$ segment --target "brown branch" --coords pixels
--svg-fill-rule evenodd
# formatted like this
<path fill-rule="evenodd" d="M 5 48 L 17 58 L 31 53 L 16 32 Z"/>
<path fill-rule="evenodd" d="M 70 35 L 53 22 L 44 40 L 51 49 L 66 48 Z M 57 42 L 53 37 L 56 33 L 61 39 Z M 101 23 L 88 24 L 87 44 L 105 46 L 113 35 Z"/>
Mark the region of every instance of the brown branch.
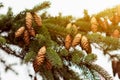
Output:
<path fill-rule="evenodd" d="M 103 51 L 103 53 L 104 53 L 110 56 L 110 59 L 115 58 L 119 59 L 117 54 L 110 54 L 109 49 L 106 48 L 105 50 L 102 46 L 98 45 L 97 47 L 95 44 L 92 44 L 94 47 L 99 49 Z M 99 47 L 98 48 L 98 46 L 99 46 Z"/>
<path fill-rule="evenodd" d="M 5 60 L 1 59 L 0 58 L 0 62 L 4 64 L 5 67 L 5 71 L 10 70 L 16 74 L 17 76 L 18 74 L 15 70 L 10 67 L 15 64 L 11 64 L 9 65 L 5 64 L 7 62 Z"/>
<path fill-rule="evenodd" d="M 113 80 L 113 79 L 109 73 L 104 69 L 100 66 L 96 64 L 89 64 L 89 67 L 94 70 L 96 71 L 106 79 L 104 80 Z"/>
<path fill-rule="evenodd" d="M 23 59 L 23 56 L 19 55 L 15 54 L 17 53 L 11 49 L 9 49 L 11 48 L 6 45 L 1 45 L 0 43 L 0 48 L 6 52 L 7 53 L 15 56 L 21 58 L 19 59 Z"/>

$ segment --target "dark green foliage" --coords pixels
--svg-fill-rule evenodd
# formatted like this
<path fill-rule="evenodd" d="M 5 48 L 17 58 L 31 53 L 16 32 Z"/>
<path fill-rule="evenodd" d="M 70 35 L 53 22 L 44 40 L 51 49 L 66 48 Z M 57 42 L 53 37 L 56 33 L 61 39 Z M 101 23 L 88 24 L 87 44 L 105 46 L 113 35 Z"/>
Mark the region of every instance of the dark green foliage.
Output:
<path fill-rule="evenodd" d="M 106 70 L 105 70 L 100 66 L 96 64 L 89 64 L 89 67 L 94 70 L 98 72 L 100 75 L 101 73 L 101 77 L 102 75 L 105 79 L 106 80 L 113 80 L 111 76 L 110 77 L 110 73 L 109 75 Z"/>
<path fill-rule="evenodd" d="M 119 39 L 114 38 L 107 36 L 108 37 L 103 36 L 100 34 L 92 33 L 94 34 L 89 34 L 88 37 L 90 41 L 90 42 L 95 43 L 96 43 L 105 50 L 106 50 L 106 49 L 111 51 L 114 50 L 120 49 L 119 45 L 120 47 L 120 43 Z"/>
<path fill-rule="evenodd" d="M 58 68 L 62 68 L 63 67 L 63 63 L 59 55 L 57 54 L 59 53 L 54 52 L 56 51 L 51 48 L 47 48 L 47 50 L 46 57 L 51 61 L 52 65 Z"/>
<path fill-rule="evenodd" d="M 69 52 L 65 49 L 63 49 L 59 52 L 61 56 L 68 56 L 69 54 Z"/>
<path fill-rule="evenodd" d="M 31 61 L 31 58 L 32 60 L 35 56 L 37 54 L 33 51 L 29 51 L 28 54 L 27 52 L 24 58 L 24 61 L 27 62 Z"/>
<path fill-rule="evenodd" d="M 79 31 L 84 33 L 88 33 L 86 32 L 90 31 L 90 25 L 91 27 L 90 22 L 82 21 L 83 20 L 78 20 L 74 23 L 79 27 Z"/>
<path fill-rule="evenodd" d="M 94 62 L 97 58 L 97 55 L 95 54 L 91 54 L 93 53 L 89 54 L 86 56 L 85 55 L 84 61 L 88 63 Z"/>
<path fill-rule="evenodd" d="M 94 70 L 91 70 L 92 76 L 93 74 L 93 79 L 96 80 L 101 80 L 100 75 L 99 73 Z"/>
<path fill-rule="evenodd" d="M 42 46 L 44 44 L 45 45 L 46 44 L 45 39 L 46 41 L 46 37 L 41 34 L 36 34 L 36 40 L 37 38 L 36 42 L 38 42 L 38 44 Z"/>
<path fill-rule="evenodd" d="M 0 44 L 5 44 L 6 43 L 6 39 L 4 37 L 0 36 Z"/>
<path fill-rule="evenodd" d="M 87 69 L 87 67 L 83 65 L 84 66 L 81 66 L 83 78 L 81 79 L 85 79 L 88 80 L 86 79 L 93 80 L 94 80 L 93 76 L 89 69 L 88 67 Z"/>
<path fill-rule="evenodd" d="M 54 34 L 55 36 L 55 34 L 65 37 L 67 37 L 65 36 L 71 32 L 66 29 L 65 28 L 65 27 L 57 25 L 51 24 L 47 23 L 49 24 L 45 24 L 45 25 L 48 29 L 48 31 L 52 34 L 50 35 Z"/>
<path fill-rule="evenodd" d="M 84 53 L 81 51 L 74 50 L 76 51 L 72 52 L 72 62 L 78 64 L 81 62 L 82 62 L 82 61 L 84 57 Z"/>
<path fill-rule="evenodd" d="M 13 18 L 13 13 L 11 8 L 8 8 L 8 13 L 7 11 L 6 15 L 0 15 L 0 30 L 4 31 L 8 31 L 12 28 L 13 22 L 14 16 Z"/>
<path fill-rule="evenodd" d="M 77 73 L 70 69 L 66 66 L 64 66 L 64 67 L 58 70 L 58 71 L 63 78 L 65 80 L 81 80 L 79 77 L 79 75 Z"/>
<path fill-rule="evenodd" d="M 55 80 L 53 74 L 54 73 L 50 70 L 47 70 L 45 66 L 41 67 L 40 68 L 40 75 L 43 76 L 43 78 L 42 76 L 43 80 Z"/>

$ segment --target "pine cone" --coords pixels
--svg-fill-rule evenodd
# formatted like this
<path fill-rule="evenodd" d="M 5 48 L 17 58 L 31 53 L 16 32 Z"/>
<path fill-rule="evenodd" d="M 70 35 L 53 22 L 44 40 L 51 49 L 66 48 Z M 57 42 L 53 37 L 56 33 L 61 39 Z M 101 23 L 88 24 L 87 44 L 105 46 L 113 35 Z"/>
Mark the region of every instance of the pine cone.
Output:
<path fill-rule="evenodd" d="M 74 32 L 75 35 L 78 31 L 78 29 L 76 25 L 74 24 L 73 23 L 72 28 Z"/>
<path fill-rule="evenodd" d="M 28 30 L 31 36 L 35 37 L 35 31 L 33 27 L 32 27 L 29 29 Z"/>
<path fill-rule="evenodd" d="M 91 21 L 91 25 L 92 24 L 98 25 L 98 23 L 95 17 L 92 17 L 90 23 Z"/>
<path fill-rule="evenodd" d="M 120 77 L 120 61 L 118 61 L 117 64 L 116 70 L 118 74 L 119 79 Z"/>
<path fill-rule="evenodd" d="M 34 80 L 37 80 L 37 77 L 35 75 Z"/>
<path fill-rule="evenodd" d="M 108 27 L 108 23 L 106 19 L 105 18 L 103 22 L 100 18 L 99 20 L 99 25 L 104 29 L 102 30 L 106 31 Z"/>
<path fill-rule="evenodd" d="M 27 12 L 26 15 L 26 19 L 25 17 L 26 21 L 26 26 L 29 30 L 32 26 L 32 18 L 33 18 L 30 12 Z"/>
<path fill-rule="evenodd" d="M 117 38 L 119 38 L 120 37 L 120 33 L 118 29 L 115 29 L 112 34 L 112 37 Z"/>
<path fill-rule="evenodd" d="M 93 32 L 97 32 L 98 28 L 98 26 L 94 24 L 92 24 L 91 27 L 91 31 Z"/>
<path fill-rule="evenodd" d="M 37 72 L 39 71 L 40 64 L 41 66 L 45 58 L 46 48 L 45 46 L 44 46 L 40 48 L 36 57 L 33 62 L 33 66 L 36 73 Z"/>
<path fill-rule="evenodd" d="M 113 14 L 109 19 L 112 23 L 113 22 L 114 18 Z"/>
<path fill-rule="evenodd" d="M 35 12 L 33 15 L 35 23 L 40 27 L 41 25 L 42 27 L 42 20 L 40 16 L 38 16 Z"/>
<path fill-rule="evenodd" d="M 24 32 L 24 41 L 26 45 L 29 45 L 30 41 L 30 38 L 29 33 L 26 29 Z"/>
<path fill-rule="evenodd" d="M 18 37 L 22 35 L 25 29 L 24 25 L 23 27 L 20 27 L 15 33 L 15 37 Z"/>
<path fill-rule="evenodd" d="M 70 29 L 72 27 L 72 23 L 68 23 L 66 27 L 66 29 Z"/>
<path fill-rule="evenodd" d="M 52 65 L 48 59 L 46 62 L 46 67 L 49 71 L 50 70 L 52 69 Z"/>
<path fill-rule="evenodd" d="M 72 33 L 76 34 L 78 31 L 78 29 L 76 25 L 75 24 L 69 23 L 68 25 L 67 23 L 66 29 L 71 31 Z"/>
<path fill-rule="evenodd" d="M 70 35 L 68 34 L 65 39 L 65 47 L 68 51 L 71 46 L 72 39 Z"/>
<path fill-rule="evenodd" d="M 87 52 L 88 54 L 92 52 L 92 50 L 89 42 L 87 38 L 88 37 L 82 36 L 81 41 L 81 48 Z"/>
<path fill-rule="evenodd" d="M 109 26 L 108 22 L 106 18 L 104 18 L 103 27 L 104 30 L 107 30 Z"/>
<path fill-rule="evenodd" d="M 117 69 L 117 62 L 119 61 L 113 60 L 112 59 L 112 63 L 113 75 L 115 76 L 117 72 L 116 67 Z"/>
<path fill-rule="evenodd" d="M 81 39 L 82 35 L 78 33 L 74 38 L 72 44 L 72 46 L 75 46 L 79 44 Z"/>
<path fill-rule="evenodd" d="M 118 24 L 120 20 L 118 14 L 114 14 L 114 19 L 115 17 L 114 21 L 115 19 L 115 24 Z"/>

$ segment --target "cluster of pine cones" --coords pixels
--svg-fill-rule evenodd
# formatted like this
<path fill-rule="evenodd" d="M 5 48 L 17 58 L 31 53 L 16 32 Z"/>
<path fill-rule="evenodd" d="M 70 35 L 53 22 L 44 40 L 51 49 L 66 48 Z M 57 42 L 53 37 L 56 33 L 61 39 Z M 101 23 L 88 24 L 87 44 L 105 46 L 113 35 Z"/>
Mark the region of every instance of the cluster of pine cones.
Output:
<path fill-rule="evenodd" d="M 30 41 L 30 37 L 32 36 L 35 37 L 35 31 L 33 27 L 32 26 L 33 19 L 37 25 L 37 26 L 41 27 L 42 25 L 42 21 L 40 16 L 39 16 L 35 13 L 26 12 L 26 18 L 25 16 L 26 23 L 25 21 L 26 25 L 19 28 L 15 33 L 15 38 L 22 36 L 23 36 L 24 41 L 26 45 L 29 45 Z"/>
<path fill-rule="evenodd" d="M 100 25 L 104 31 L 107 31 L 109 29 L 110 25 L 108 22 L 108 19 L 107 18 L 103 18 L 103 20 L 99 19 L 98 21 L 95 17 L 92 17 L 90 22 L 91 24 L 91 31 L 95 33 L 96 32 L 98 32 L 98 25 Z M 115 38 L 120 38 L 120 31 L 117 29 L 116 29 L 111 32 L 113 33 L 110 33 L 111 36 Z M 116 13 L 112 18 L 112 19 L 109 20 L 113 23 L 115 22 L 117 25 L 120 21 L 120 15 L 119 17 Z"/>
<path fill-rule="evenodd" d="M 72 45 L 73 48 L 74 46 L 75 48 L 75 46 L 80 44 L 81 48 L 87 52 L 88 54 L 92 52 L 92 51 L 89 40 L 88 40 L 86 36 L 81 36 L 83 35 L 79 33 L 77 34 L 76 35 L 73 40 L 70 34 L 69 34 L 66 36 L 65 41 L 65 47 L 68 51 Z"/>

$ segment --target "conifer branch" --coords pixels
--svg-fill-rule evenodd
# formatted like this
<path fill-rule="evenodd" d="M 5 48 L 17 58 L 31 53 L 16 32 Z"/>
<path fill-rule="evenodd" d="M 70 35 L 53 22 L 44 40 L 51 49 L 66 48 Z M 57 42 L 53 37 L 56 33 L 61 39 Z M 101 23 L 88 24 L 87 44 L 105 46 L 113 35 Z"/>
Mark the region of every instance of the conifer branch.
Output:
<path fill-rule="evenodd" d="M 106 79 L 104 80 L 113 80 L 113 79 L 107 71 L 100 66 L 96 64 L 89 64 L 89 67 L 94 70 L 98 72 L 100 74 Z"/>
<path fill-rule="evenodd" d="M 50 7 L 50 2 L 48 1 L 44 1 L 44 2 L 36 6 L 31 10 L 29 11 L 34 12 L 38 12 L 39 11 Z"/>
<path fill-rule="evenodd" d="M 15 54 L 17 53 L 11 49 L 9 49 L 11 48 L 6 45 L 1 45 L 0 43 L 0 48 L 3 50 L 8 54 L 10 54 L 20 58 L 23 59 L 23 57 L 19 55 Z"/>
<path fill-rule="evenodd" d="M 55 34 L 60 35 L 64 37 L 66 37 L 66 35 L 70 33 L 67 29 L 64 28 L 66 27 L 57 26 L 59 25 L 49 24 L 45 24 L 45 25 L 48 29 L 48 30 L 51 34 Z"/>

